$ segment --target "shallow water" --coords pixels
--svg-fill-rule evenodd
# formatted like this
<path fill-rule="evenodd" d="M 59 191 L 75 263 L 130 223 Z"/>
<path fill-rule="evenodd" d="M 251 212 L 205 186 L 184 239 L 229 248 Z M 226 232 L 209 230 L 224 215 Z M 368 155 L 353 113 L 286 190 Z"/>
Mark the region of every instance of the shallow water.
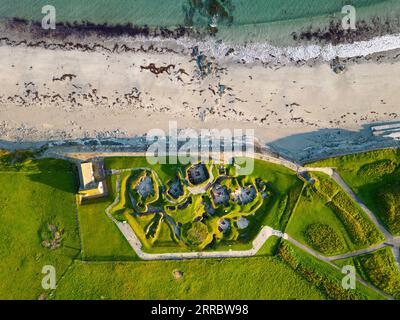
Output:
<path fill-rule="evenodd" d="M 396 0 L 223 0 L 229 18 L 225 20 L 220 18 L 218 22 L 219 31 L 217 38 L 232 42 L 259 41 L 268 41 L 274 43 L 288 42 L 291 38 L 291 32 L 303 30 L 311 25 L 316 26 L 325 26 L 333 19 L 340 20 L 343 16 L 340 9 L 345 5 L 353 5 L 357 10 L 357 19 L 367 19 L 373 16 L 388 17 L 393 17 L 400 14 L 400 1 Z M 0 5 L 0 17 L 16 17 L 39 21 L 44 17 L 40 9 L 47 4 L 55 5 L 57 12 L 57 21 L 67 22 L 74 22 L 89 21 L 95 23 L 146 25 L 170 27 L 187 24 L 190 11 L 190 0 L 67 0 L 26 0 L 22 1 L 8 0 L 1 0 Z M 210 21 L 210 16 L 198 8 L 194 8 L 190 21 L 195 25 L 206 27 Z"/>

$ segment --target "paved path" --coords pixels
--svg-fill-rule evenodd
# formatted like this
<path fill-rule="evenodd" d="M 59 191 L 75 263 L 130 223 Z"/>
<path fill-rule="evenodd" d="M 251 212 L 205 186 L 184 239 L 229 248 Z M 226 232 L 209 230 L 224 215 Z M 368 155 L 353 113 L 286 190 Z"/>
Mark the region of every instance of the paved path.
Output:
<path fill-rule="evenodd" d="M 355 251 L 339 255 L 326 257 L 329 261 L 333 261 L 341 259 L 351 258 L 356 256 L 365 254 L 370 253 L 374 251 L 378 250 L 386 246 L 386 244 L 385 243 L 381 243 L 371 247 L 362 249 Z"/>
<path fill-rule="evenodd" d="M 287 240 L 296 246 L 300 248 L 311 255 L 317 258 L 326 262 L 330 262 L 329 258 L 319 253 L 305 245 L 288 235 L 288 239 Z"/>
<path fill-rule="evenodd" d="M 103 146 L 102 151 L 96 151 L 89 148 L 86 149 L 81 146 L 77 147 L 72 147 L 64 148 L 66 147 L 52 148 L 47 150 L 43 153 L 42 157 L 47 157 L 64 158 L 73 159 L 77 160 L 84 161 L 94 158 L 115 157 L 137 157 L 139 156 L 146 157 L 146 152 L 142 151 L 133 152 L 129 151 L 114 151 L 110 147 L 108 152 L 107 147 Z M 251 154 L 241 154 L 240 156 L 248 157 L 252 158 L 266 161 L 284 166 L 291 170 L 296 172 L 301 165 L 293 162 L 282 157 L 276 157 L 261 153 L 255 153 Z M 216 153 L 210 152 L 209 156 L 215 159 L 220 159 L 220 153 Z M 233 152 L 231 156 L 236 156 Z M 197 156 L 194 153 L 193 156 Z M 203 156 L 200 153 L 199 156 Z M 170 154 L 173 156 L 175 154 Z"/>

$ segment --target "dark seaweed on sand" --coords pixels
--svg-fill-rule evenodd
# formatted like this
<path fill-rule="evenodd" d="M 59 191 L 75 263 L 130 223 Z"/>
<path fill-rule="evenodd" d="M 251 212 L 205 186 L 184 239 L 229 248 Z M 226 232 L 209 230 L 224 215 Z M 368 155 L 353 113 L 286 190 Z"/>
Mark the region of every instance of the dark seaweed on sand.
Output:
<path fill-rule="evenodd" d="M 343 29 L 341 21 L 331 21 L 328 27 L 324 28 L 319 28 L 313 29 L 311 26 L 306 30 L 291 33 L 294 40 L 303 41 L 313 41 L 336 44 L 343 43 L 352 43 L 356 41 L 365 41 L 377 36 L 381 36 L 398 32 L 400 28 L 400 18 L 386 18 L 374 17 L 368 22 L 364 20 L 356 22 L 356 30 L 347 30 Z"/>

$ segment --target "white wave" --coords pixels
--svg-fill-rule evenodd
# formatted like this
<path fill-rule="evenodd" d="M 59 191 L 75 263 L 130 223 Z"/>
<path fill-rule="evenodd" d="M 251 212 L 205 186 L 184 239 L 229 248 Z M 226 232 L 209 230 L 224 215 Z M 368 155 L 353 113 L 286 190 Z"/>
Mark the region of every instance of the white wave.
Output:
<path fill-rule="evenodd" d="M 360 56 L 366 56 L 374 53 L 383 52 L 396 49 L 400 49 L 400 33 L 393 35 L 387 35 L 373 38 L 367 41 L 357 41 L 353 43 L 334 45 L 330 44 L 320 45 L 315 44 L 283 47 L 274 46 L 268 43 L 256 42 L 241 44 L 218 41 L 213 38 L 209 38 L 199 41 L 189 37 L 185 37 L 174 40 L 170 39 L 137 37 L 133 38 L 128 37 L 124 38 L 125 43 L 157 44 L 168 47 L 183 48 L 189 52 L 194 46 L 198 46 L 201 51 L 208 56 L 212 56 L 219 60 L 225 61 L 231 59 L 239 61 L 243 60 L 248 63 L 254 62 L 258 60 L 267 63 L 280 63 L 284 64 L 291 61 L 306 61 L 312 59 L 319 59 L 323 61 L 329 61 L 338 56 L 342 58 L 348 58 Z M 226 58 L 226 54 L 230 48 L 235 50 Z"/>

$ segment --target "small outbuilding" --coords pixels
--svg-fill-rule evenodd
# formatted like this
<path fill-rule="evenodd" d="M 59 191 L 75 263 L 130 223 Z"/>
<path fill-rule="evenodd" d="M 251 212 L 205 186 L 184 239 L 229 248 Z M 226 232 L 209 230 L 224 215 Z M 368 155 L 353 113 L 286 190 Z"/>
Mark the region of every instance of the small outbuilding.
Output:
<path fill-rule="evenodd" d="M 103 197 L 107 195 L 107 190 L 105 180 L 104 169 L 102 163 L 85 162 L 78 165 L 78 170 L 80 182 L 79 195 L 80 202 L 87 199 L 91 199 Z"/>

